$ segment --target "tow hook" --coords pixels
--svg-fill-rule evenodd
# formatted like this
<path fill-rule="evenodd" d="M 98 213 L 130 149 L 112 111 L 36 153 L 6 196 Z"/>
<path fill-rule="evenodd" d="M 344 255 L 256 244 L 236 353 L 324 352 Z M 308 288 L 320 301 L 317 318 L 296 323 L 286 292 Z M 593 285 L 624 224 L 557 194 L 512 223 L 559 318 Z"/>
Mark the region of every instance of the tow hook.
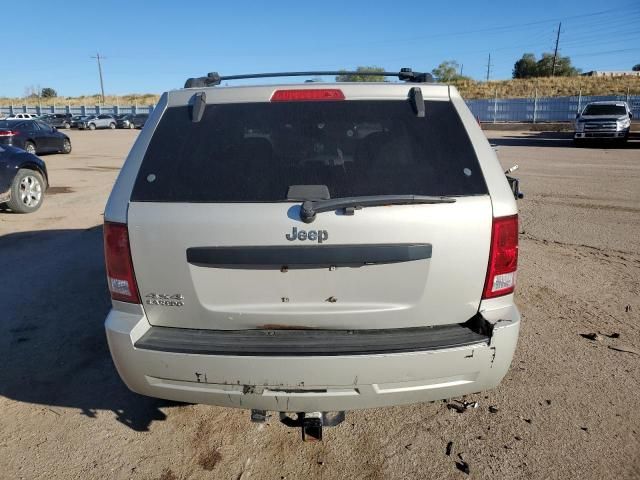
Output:
<path fill-rule="evenodd" d="M 330 427 L 337 426 L 345 420 L 345 411 L 340 411 L 336 412 L 298 412 L 291 415 L 287 412 L 279 412 L 280 422 L 289 427 L 300 428 L 302 440 L 306 442 L 316 442 L 322 440 L 323 431 L 323 427 Z M 267 412 L 263 410 L 251 410 L 251 420 L 254 422 L 265 422 L 268 417 Z"/>

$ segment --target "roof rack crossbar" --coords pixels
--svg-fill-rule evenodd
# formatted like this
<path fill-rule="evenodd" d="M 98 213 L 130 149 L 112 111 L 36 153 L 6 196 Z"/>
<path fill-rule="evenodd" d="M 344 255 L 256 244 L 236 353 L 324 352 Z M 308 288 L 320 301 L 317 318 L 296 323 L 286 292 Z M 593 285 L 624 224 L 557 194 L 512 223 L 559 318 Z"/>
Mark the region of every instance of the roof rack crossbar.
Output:
<path fill-rule="evenodd" d="M 357 75 L 362 76 L 372 76 L 395 77 L 403 81 L 414 83 L 426 83 L 433 82 L 432 74 L 419 72 L 414 72 L 409 68 L 403 68 L 398 72 L 358 71 L 313 71 L 260 73 L 222 76 L 215 72 L 210 72 L 204 77 L 189 78 L 185 83 L 185 88 L 199 88 L 220 85 L 222 81 L 245 79 L 307 76 L 335 76 L 342 75 L 353 76 Z"/>

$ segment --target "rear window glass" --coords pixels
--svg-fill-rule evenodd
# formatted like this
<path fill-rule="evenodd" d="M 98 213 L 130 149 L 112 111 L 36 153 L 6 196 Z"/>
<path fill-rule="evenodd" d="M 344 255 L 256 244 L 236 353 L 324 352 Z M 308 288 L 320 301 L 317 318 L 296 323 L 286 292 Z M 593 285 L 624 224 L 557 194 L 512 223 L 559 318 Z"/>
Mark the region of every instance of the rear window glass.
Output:
<path fill-rule="evenodd" d="M 408 101 L 370 101 L 248 103 L 208 105 L 200 122 L 192 123 L 189 106 L 167 108 L 155 131 L 139 171 L 132 194 L 131 201 L 184 202 L 286 202 L 289 185 L 326 185 L 332 198 L 352 196 L 404 194 L 457 196 L 487 194 L 487 189 L 473 148 L 454 106 L 449 101 L 425 101 L 426 117 L 417 117 Z"/>

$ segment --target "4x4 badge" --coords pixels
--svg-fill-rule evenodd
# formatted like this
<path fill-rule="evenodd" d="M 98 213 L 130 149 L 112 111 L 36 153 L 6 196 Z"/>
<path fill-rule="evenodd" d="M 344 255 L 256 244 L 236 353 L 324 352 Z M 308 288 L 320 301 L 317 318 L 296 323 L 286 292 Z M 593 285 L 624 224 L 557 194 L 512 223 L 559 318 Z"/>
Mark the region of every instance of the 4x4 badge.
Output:
<path fill-rule="evenodd" d="M 145 296 L 147 304 L 151 305 L 168 306 L 175 306 L 179 307 L 184 306 L 184 296 L 181 294 L 172 294 L 150 293 Z"/>
<path fill-rule="evenodd" d="M 318 243 L 322 243 L 328 239 L 328 232 L 325 230 L 313 230 L 307 231 L 303 230 L 299 230 L 294 226 L 291 233 L 285 234 L 285 238 L 290 241 L 300 240 L 301 241 L 309 240 L 310 241 L 317 241 Z"/>

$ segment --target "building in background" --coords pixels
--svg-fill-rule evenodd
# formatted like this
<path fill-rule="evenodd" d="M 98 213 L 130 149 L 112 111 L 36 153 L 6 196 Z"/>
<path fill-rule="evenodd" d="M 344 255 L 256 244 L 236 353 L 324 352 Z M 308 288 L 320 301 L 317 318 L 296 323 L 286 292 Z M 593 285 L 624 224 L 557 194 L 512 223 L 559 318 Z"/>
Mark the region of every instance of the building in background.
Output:
<path fill-rule="evenodd" d="M 640 71 L 635 71 L 630 70 L 626 71 L 591 71 L 580 74 L 583 76 L 608 77 L 634 76 L 640 77 Z"/>

